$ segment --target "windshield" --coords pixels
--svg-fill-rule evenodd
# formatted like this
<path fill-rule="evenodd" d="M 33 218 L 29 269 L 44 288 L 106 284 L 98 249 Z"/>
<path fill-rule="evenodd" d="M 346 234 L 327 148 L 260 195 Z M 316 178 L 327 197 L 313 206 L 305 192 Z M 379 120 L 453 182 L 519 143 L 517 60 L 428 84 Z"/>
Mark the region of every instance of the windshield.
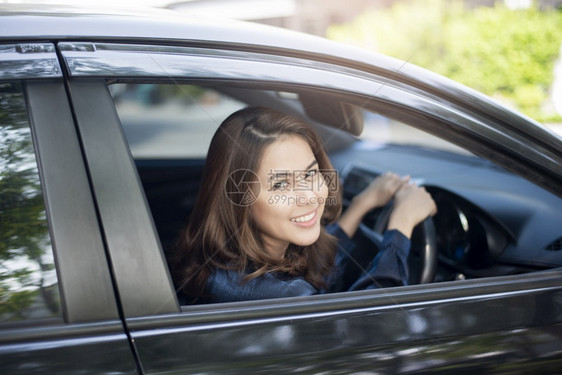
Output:
<path fill-rule="evenodd" d="M 364 129 L 360 137 L 361 140 L 379 145 L 393 144 L 417 146 L 432 149 L 450 152 L 463 155 L 474 155 L 466 150 L 449 142 L 406 124 L 370 111 L 364 110 Z"/>

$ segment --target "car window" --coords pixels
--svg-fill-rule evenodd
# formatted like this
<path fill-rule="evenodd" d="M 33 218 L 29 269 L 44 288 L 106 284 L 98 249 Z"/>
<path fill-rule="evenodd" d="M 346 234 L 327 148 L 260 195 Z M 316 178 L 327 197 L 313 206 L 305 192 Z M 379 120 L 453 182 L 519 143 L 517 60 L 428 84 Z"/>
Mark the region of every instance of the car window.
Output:
<path fill-rule="evenodd" d="M 132 155 L 136 159 L 205 158 L 208 146 L 213 135 L 220 124 L 228 115 L 246 105 L 211 89 L 192 85 L 146 84 L 113 84 L 110 88 Z"/>
<path fill-rule="evenodd" d="M 40 180 L 24 98 L 21 86 L 9 83 L 0 84 L 0 274 L 0 322 L 45 318 L 62 315 L 57 279 Z"/>

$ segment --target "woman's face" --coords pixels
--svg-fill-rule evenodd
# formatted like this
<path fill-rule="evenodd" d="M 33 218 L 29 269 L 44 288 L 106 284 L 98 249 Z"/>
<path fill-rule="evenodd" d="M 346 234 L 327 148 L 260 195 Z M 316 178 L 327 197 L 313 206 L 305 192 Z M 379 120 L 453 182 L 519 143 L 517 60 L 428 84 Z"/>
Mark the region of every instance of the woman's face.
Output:
<path fill-rule="evenodd" d="M 268 251 L 274 256 L 282 258 L 287 248 L 290 243 L 301 246 L 310 245 L 316 241 L 320 234 L 320 223 L 328 193 L 328 189 L 321 174 L 315 157 L 308 143 L 298 136 L 288 136 L 276 141 L 264 149 L 263 155 L 257 172 L 261 185 L 261 193 L 251 207 L 252 219 L 261 231 Z"/>

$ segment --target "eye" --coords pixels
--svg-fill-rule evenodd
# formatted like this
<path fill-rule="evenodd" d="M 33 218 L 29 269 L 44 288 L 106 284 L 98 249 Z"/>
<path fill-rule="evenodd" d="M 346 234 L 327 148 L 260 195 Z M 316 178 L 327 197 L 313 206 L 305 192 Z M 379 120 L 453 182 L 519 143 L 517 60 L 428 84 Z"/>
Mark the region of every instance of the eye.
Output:
<path fill-rule="evenodd" d="M 272 190 L 287 190 L 289 185 L 287 181 L 280 181 L 272 184 Z"/>
<path fill-rule="evenodd" d="M 318 169 L 312 169 L 308 171 L 305 174 L 305 178 L 308 179 L 313 177 L 318 174 Z"/>

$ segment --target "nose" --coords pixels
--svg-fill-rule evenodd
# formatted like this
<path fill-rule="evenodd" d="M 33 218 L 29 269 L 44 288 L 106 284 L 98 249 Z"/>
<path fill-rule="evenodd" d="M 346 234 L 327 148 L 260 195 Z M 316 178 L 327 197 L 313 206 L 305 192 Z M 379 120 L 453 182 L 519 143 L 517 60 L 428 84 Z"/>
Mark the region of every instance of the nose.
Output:
<path fill-rule="evenodd" d="M 297 205 L 302 206 L 311 205 L 316 204 L 316 201 L 320 195 L 318 189 L 316 189 L 312 186 L 308 186 L 305 188 L 297 189 L 296 188 L 294 192 L 296 197 L 296 201 Z"/>

